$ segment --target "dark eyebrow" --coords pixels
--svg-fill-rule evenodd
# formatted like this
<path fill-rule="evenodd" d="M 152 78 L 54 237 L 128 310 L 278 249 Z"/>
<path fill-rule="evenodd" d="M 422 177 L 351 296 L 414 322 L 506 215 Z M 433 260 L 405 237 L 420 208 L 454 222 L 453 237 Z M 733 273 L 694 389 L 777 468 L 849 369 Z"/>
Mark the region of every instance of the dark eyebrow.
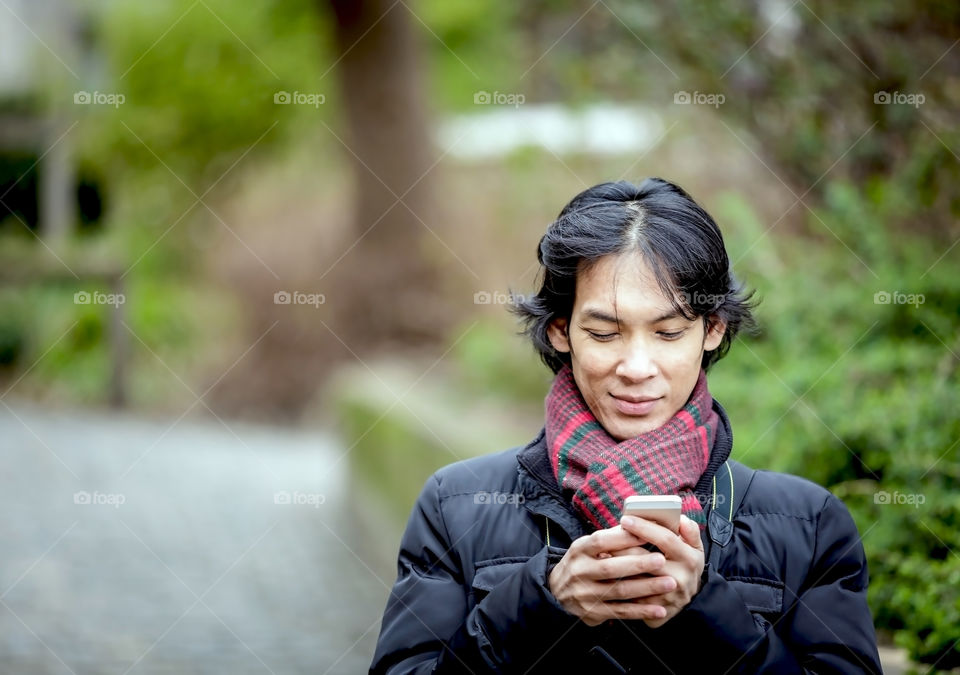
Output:
<path fill-rule="evenodd" d="M 652 323 L 659 323 L 663 321 L 669 320 L 682 317 L 680 313 L 674 309 L 672 309 L 662 314 L 654 319 Z"/>
<path fill-rule="evenodd" d="M 618 324 L 619 322 L 617 317 L 597 308 L 588 308 L 583 311 L 584 318 L 597 320 L 603 322 Z M 674 309 L 665 312 L 651 321 L 652 325 L 660 322 L 681 317 L 680 313 Z"/>
<path fill-rule="evenodd" d="M 609 314 L 599 309 L 593 308 L 587 308 L 583 313 L 585 318 L 599 320 L 597 321 L 612 323 L 618 323 L 617 317 Z"/>

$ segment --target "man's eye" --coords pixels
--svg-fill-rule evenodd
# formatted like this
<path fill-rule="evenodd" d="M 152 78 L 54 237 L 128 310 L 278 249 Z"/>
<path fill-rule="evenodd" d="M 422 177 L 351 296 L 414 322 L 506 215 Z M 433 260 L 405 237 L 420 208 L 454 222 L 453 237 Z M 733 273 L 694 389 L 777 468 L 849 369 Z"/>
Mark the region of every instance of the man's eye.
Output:
<path fill-rule="evenodd" d="M 670 332 L 668 331 L 663 331 L 657 332 L 660 336 L 668 340 L 673 340 L 677 339 L 683 335 L 685 331 L 683 330 Z"/>
<path fill-rule="evenodd" d="M 601 341 L 605 341 L 609 340 L 613 338 L 618 334 L 614 333 L 600 333 L 588 330 L 586 332 L 593 338 Z"/>

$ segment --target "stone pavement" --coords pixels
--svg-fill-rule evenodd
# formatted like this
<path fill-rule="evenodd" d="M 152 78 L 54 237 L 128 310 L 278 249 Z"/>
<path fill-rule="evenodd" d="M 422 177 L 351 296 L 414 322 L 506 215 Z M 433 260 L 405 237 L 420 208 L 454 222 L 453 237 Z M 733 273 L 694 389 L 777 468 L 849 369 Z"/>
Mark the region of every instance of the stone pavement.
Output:
<path fill-rule="evenodd" d="M 348 496 L 348 461 L 335 461 L 342 453 L 328 436 L 207 420 L 151 420 L 98 412 L 59 412 L 7 401 L 0 408 L 0 543 L 0 672 L 22 675 L 159 673 L 365 673 L 379 628 L 379 616 L 392 579 L 371 557 Z"/>

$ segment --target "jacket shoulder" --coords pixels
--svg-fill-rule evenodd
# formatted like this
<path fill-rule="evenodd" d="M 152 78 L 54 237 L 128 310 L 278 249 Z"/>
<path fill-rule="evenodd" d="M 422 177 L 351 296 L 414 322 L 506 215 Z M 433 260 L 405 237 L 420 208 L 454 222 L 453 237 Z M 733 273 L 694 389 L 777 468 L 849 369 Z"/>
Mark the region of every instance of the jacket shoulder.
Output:
<path fill-rule="evenodd" d="M 830 501 L 838 499 L 827 489 L 810 480 L 796 475 L 766 470 L 756 470 L 738 514 L 743 516 L 750 515 L 776 514 L 814 520 Z"/>
<path fill-rule="evenodd" d="M 517 455 L 522 446 L 518 446 L 503 451 L 459 461 L 438 470 L 432 475 L 437 484 L 438 496 L 441 500 L 450 496 L 483 490 L 495 490 L 516 485 L 517 479 Z"/>

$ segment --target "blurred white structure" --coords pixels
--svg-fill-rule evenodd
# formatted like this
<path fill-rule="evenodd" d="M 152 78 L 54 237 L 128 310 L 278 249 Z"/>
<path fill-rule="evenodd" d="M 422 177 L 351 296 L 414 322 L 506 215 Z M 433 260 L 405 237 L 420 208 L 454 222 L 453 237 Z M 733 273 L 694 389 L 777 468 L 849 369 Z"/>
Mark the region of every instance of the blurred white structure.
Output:
<path fill-rule="evenodd" d="M 660 116 L 646 107 L 612 104 L 596 104 L 579 109 L 557 104 L 519 104 L 513 105 L 490 105 L 481 112 L 460 115 L 446 121 L 439 127 L 438 142 L 441 148 L 454 156 L 469 159 L 497 158 L 524 147 L 539 147 L 558 155 L 576 153 L 595 155 L 613 155 L 641 152 L 652 146 L 663 132 L 664 126 Z"/>
<path fill-rule="evenodd" d="M 38 231 L 45 239 L 58 240 L 67 235 L 75 224 L 76 208 L 74 199 L 75 177 L 67 116 L 61 112 L 72 102 L 72 92 L 81 88 L 80 75 L 84 70 L 79 25 L 73 5 L 61 0 L 4 0 L 0 5 L 0 153 L 35 154 L 38 162 Z M 24 177 L 0 176 L 0 202 L 13 184 Z M 13 209 L 5 207 L 1 213 L 10 213 Z"/>

